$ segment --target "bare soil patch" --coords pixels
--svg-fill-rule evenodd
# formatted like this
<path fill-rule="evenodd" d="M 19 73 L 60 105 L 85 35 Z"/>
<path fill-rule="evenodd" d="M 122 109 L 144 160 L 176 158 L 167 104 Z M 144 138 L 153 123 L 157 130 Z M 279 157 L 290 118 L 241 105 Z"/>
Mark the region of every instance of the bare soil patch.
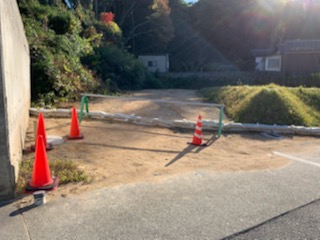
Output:
<path fill-rule="evenodd" d="M 85 119 L 80 125 L 81 132 L 84 136 L 84 140 L 69 141 L 57 146 L 51 151 L 47 152 L 48 159 L 66 159 L 77 161 L 80 167 L 86 171 L 92 178 L 92 183 L 84 185 L 80 183 L 62 186 L 56 191 L 48 194 L 52 197 L 57 196 L 66 196 L 71 193 L 79 193 L 85 190 L 104 187 L 112 187 L 124 184 L 148 181 L 153 182 L 162 181 L 168 178 L 195 171 L 206 171 L 214 173 L 230 171 L 255 171 L 285 167 L 291 161 L 272 154 L 272 151 L 282 151 L 288 153 L 297 149 L 305 142 L 313 143 L 303 147 L 306 147 L 320 143 L 319 139 L 308 137 L 287 137 L 277 140 L 257 134 L 225 134 L 217 139 L 214 132 L 204 132 L 204 143 L 209 142 L 208 147 L 194 146 L 187 143 L 192 141 L 193 131 L 188 130 L 160 128 L 119 122 L 92 120 Z M 160 117 L 164 115 L 173 118 L 177 116 L 192 117 L 195 122 L 199 113 L 212 114 L 212 109 L 207 110 L 185 106 L 174 106 L 174 111 L 170 112 L 172 108 L 150 102 L 141 101 L 122 103 L 116 100 L 104 99 L 98 99 L 89 103 L 90 110 L 99 110 L 109 112 L 113 108 L 115 112 L 137 114 L 150 114 L 153 118 L 156 112 Z M 136 96 L 159 98 L 164 99 L 194 101 L 199 99 L 194 91 L 177 90 L 162 91 L 147 91 L 135 92 Z M 70 126 L 70 119 L 61 119 L 46 118 L 45 122 L 48 135 L 66 136 L 69 132 Z M 38 119 L 31 118 L 27 135 L 26 146 L 34 144 L 33 122 Z M 27 154 L 23 158 L 34 158 L 33 154 Z M 78 103 L 74 104 L 79 107 Z"/>

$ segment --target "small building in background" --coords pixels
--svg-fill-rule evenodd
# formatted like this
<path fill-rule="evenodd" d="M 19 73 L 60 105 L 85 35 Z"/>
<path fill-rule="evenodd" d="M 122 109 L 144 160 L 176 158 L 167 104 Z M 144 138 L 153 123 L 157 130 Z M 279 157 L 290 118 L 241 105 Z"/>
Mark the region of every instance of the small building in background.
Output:
<path fill-rule="evenodd" d="M 280 53 L 272 51 L 271 49 L 256 49 L 252 51 L 252 53 L 255 57 L 255 70 L 258 71 L 278 72 L 282 71 L 281 70 L 281 63 L 282 58 L 280 54 Z"/>
<path fill-rule="evenodd" d="M 277 50 L 265 49 L 258 49 L 252 50 L 252 54 L 254 55 L 256 64 L 255 71 L 265 71 L 280 72 L 284 74 L 296 75 L 297 74 L 309 74 L 313 73 L 320 72 L 320 40 L 289 40 L 279 44 Z"/>
<path fill-rule="evenodd" d="M 167 54 L 163 54 L 155 55 L 149 54 L 147 55 L 139 55 L 138 58 L 151 72 L 156 72 L 165 73 L 169 71 L 169 55 Z"/>
<path fill-rule="evenodd" d="M 282 71 L 285 73 L 295 73 L 300 74 L 313 73 L 320 72 L 320 40 L 294 40 L 290 41 L 287 41 L 282 44 L 280 44 L 279 49 L 282 54 L 283 64 Z"/>

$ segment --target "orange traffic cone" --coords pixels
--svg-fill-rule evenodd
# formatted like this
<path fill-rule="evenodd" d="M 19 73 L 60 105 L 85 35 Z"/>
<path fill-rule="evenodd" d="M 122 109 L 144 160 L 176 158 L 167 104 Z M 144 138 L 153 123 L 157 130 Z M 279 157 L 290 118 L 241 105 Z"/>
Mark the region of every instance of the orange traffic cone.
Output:
<path fill-rule="evenodd" d="M 35 145 L 32 145 L 31 148 L 34 152 L 35 150 L 36 143 L 38 136 L 43 136 L 44 145 L 47 151 L 48 150 L 52 150 L 53 148 L 52 144 L 48 144 L 47 141 L 45 126 L 44 118 L 42 113 L 40 113 L 38 117 L 37 130 L 35 142 Z"/>
<path fill-rule="evenodd" d="M 196 125 L 194 133 L 193 140 L 191 144 L 196 145 L 198 146 L 202 144 L 202 118 L 199 114 L 198 120 L 196 124 Z"/>
<path fill-rule="evenodd" d="M 79 125 L 77 115 L 76 110 L 73 106 L 72 111 L 72 116 L 70 130 L 70 136 L 69 134 L 68 139 L 72 140 L 83 139 L 84 137 L 80 133 Z"/>
<path fill-rule="evenodd" d="M 29 191 L 48 190 L 54 190 L 57 188 L 58 184 L 58 179 L 56 178 L 52 178 L 51 175 L 47 158 L 46 153 L 43 137 L 43 136 L 39 135 L 37 138 L 36 145 L 36 150 L 35 157 L 31 182 L 28 183 L 25 189 L 27 192 Z"/>

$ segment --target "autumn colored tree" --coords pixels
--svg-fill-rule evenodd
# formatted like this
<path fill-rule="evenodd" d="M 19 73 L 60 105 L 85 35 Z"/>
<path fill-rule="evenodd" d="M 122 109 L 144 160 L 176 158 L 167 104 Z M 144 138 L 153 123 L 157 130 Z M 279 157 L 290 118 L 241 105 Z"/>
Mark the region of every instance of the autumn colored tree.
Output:
<path fill-rule="evenodd" d="M 102 12 L 100 15 L 100 19 L 102 22 L 103 23 L 109 23 L 114 21 L 114 19 L 115 15 L 111 12 Z"/>

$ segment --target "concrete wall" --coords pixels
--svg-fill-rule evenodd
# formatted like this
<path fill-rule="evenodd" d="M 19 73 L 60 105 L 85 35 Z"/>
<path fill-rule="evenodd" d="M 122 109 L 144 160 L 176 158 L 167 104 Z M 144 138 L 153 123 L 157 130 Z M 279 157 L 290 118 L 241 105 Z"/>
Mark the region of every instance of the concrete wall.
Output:
<path fill-rule="evenodd" d="M 252 80 L 256 78 L 257 76 L 262 75 L 260 72 L 253 72 L 233 71 L 217 71 L 215 72 L 172 72 L 161 74 L 164 76 L 172 78 L 189 78 L 206 79 L 215 81 L 216 80 L 221 80 L 221 79 L 225 81 L 236 79 L 248 79 Z M 268 72 L 264 72 L 264 74 L 269 74 Z"/>
<path fill-rule="evenodd" d="M 1 0 L 0 3 L 0 200 L 7 199 L 14 196 L 15 187 L 15 183 L 17 179 L 19 168 L 19 163 L 22 157 L 22 151 L 29 118 L 30 98 L 30 60 L 28 43 L 24 31 L 23 25 L 16 0 Z"/>

